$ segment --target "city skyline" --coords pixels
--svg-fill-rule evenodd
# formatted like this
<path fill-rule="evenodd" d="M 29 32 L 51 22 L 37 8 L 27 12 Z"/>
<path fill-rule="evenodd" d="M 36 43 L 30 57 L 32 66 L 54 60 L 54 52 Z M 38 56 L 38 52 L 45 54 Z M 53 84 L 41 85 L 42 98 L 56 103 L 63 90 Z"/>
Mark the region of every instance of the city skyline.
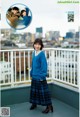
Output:
<path fill-rule="evenodd" d="M 64 36 L 61 36 L 61 34 L 59 30 L 56 31 L 56 30 L 49 30 L 45 32 L 43 37 L 43 31 L 44 30 L 43 27 L 37 27 L 35 28 L 35 32 L 33 33 L 28 31 L 28 32 L 23 32 L 21 33 L 21 32 L 19 33 L 16 32 L 17 31 L 12 29 L 12 28 L 5 28 L 5 29 L 1 29 L 1 30 L 6 30 L 7 31 L 7 30 L 10 30 L 11 31 L 11 29 L 14 34 L 25 34 L 26 33 L 36 34 L 37 32 L 36 32 L 36 29 L 39 29 L 40 28 L 42 29 L 42 32 L 40 32 L 40 33 L 42 33 L 42 37 L 44 38 L 45 37 L 45 34 L 49 33 L 49 32 L 59 32 L 60 35 L 60 37 L 65 37 L 67 33 L 72 33 L 75 34 L 76 32 L 80 32 L 80 30 L 79 27 L 77 28 L 78 30 L 75 30 L 75 29 L 70 29 L 67 32 L 65 32 Z M 6 33 L 6 32 L 5 33 Z M 39 33 L 39 32 L 38 33 Z"/>
<path fill-rule="evenodd" d="M 55 31 L 60 31 L 61 36 L 64 36 L 67 31 L 69 31 L 69 29 L 73 29 L 78 30 L 79 22 L 79 7 L 78 9 L 79 4 L 58 4 L 57 1 L 58 0 L 52 1 L 47 0 L 41 1 L 34 0 L 34 3 L 32 0 L 30 1 L 26 0 L 25 2 L 25 0 L 21 1 L 22 0 L 17 0 L 11 1 L 7 0 L 7 5 L 5 4 L 6 2 L 6 0 L 2 0 L 4 1 L 1 1 L 1 28 L 9 28 L 11 27 L 7 24 L 5 15 L 7 10 L 8 10 L 9 7 L 16 3 L 20 3 L 24 4 L 30 8 L 32 12 L 32 21 L 30 25 L 31 26 L 27 26 L 29 27 L 23 30 L 17 30 L 18 33 L 23 32 L 28 32 L 35 33 L 36 26 L 37 27 L 43 27 L 43 33 L 46 34 L 44 33 L 50 30 Z M 67 15 L 69 11 L 73 11 L 74 13 L 74 22 L 68 22 L 67 19 Z M 3 22 L 4 20 L 4 24 Z"/>

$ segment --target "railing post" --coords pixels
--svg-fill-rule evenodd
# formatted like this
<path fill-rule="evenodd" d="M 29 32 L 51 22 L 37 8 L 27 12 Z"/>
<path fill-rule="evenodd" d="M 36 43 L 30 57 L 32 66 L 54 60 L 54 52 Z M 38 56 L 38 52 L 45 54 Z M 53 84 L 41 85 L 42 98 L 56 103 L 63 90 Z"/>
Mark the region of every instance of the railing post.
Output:
<path fill-rule="evenodd" d="M 28 74 L 28 78 L 30 81 L 30 51 L 28 51 L 28 69 L 29 67 Z"/>
<path fill-rule="evenodd" d="M 51 53 L 51 62 L 52 66 L 51 64 L 52 70 L 52 80 L 56 79 L 55 78 L 55 50 L 52 50 Z"/>
<path fill-rule="evenodd" d="M 78 61 L 79 65 L 78 74 L 78 80 L 79 84 L 78 82 L 79 92 L 79 109 L 80 107 L 80 51 L 79 49 L 79 54 Z M 80 115 L 80 108 L 79 110 L 79 117 Z"/>
<path fill-rule="evenodd" d="M 14 85 L 14 74 L 13 61 L 13 51 L 11 51 L 11 87 L 15 86 Z"/>
<path fill-rule="evenodd" d="M 79 92 L 80 94 L 80 51 L 79 49 L 78 60 L 78 66 L 79 64 L 78 69 L 78 82 Z"/>

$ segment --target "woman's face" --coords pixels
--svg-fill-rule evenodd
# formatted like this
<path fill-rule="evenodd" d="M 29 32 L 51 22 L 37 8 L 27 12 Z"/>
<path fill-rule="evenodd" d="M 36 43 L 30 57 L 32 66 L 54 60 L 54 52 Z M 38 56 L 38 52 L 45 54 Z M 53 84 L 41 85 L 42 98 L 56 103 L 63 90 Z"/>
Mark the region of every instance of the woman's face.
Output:
<path fill-rule="evenodd" d="M 39 51 L 41 47 L 42 46 L 38 43 L 34 44 L 34 47 L 36 51 Z"/>
<path fill-rule="evenodd" d="M 17 14 L 18 12 L 18 10 L 12 10 L 12 13 Z"/>
<path fill-rule="evenodd" d="M 24 11 L 22 15 L 25 16 L 26 16 L 26 11 Z"/>

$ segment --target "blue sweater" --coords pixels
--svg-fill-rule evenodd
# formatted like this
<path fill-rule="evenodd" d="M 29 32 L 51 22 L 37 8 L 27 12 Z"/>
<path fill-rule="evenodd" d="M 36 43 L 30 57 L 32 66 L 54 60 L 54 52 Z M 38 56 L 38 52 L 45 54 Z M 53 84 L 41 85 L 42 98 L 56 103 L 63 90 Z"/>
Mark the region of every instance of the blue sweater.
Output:
<path fill-rule="evenodd" d="M 30 72 L 30 74 L 32 78 L 32 79 L 39 80 L 45 80 L 47 75 L 47 63 L 45 55 L 43 51 L 42 51 L 36 56 L 35 57 L 35 52 L 33 52 L 32 59 L 32 68 Z"/>
<path fill-rule="evenodd" d="M 22 20 L 24 25 L 27 26 L 30 24 L 31 20 L 31 16 L 23 16 L 23 20 Z"/>

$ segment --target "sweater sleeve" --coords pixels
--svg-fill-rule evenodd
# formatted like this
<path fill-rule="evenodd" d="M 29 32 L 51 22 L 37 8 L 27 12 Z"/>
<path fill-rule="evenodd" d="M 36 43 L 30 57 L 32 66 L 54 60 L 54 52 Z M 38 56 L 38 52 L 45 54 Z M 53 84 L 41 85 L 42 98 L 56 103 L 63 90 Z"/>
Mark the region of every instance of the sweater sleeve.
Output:
<path fill-rule="evenodd" d="M 32 66 L 31 64 L 30 76 L 32 77 L 33 65 Z M 32 64 L 33 64 L 33 60 L 34 52 L 32 54 Z"/>
<path fill-rule="evenodd" d="M 30 71 L 30 75 L 32 78 L 32 67 Z"/>
<path fill-rule="evenodd" d="M 43 52 L 41 56 L 41 66 L 40 75 L 43 80 L 47 75 L 47 62 L 44 52 Z"/>
<path fill-rule="evenodd" d="M 30 75 L 32 78 L 32 70 L 33 70 L 31 66 Z"/>

